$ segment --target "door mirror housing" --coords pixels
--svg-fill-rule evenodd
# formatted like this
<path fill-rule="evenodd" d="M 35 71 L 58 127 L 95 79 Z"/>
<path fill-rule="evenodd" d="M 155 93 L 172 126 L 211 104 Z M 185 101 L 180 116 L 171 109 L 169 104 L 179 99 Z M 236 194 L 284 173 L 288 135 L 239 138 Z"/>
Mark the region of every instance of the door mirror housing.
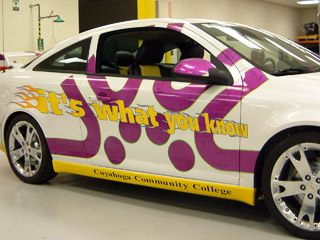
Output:
<path fill-rule="evenodd" d="M 198 58 L 193 58 L 187 59 L 181 61 L 174 67 L 173 72 L 174 77 L 180 77 L 190 79 L 198 79 L 202 82 L 206 82 L 217 85 L 224 85 L 231 86 L 233 83 L 233 79 L 230 73 L 216 68 L 214 64 L 206 60 Z"/>

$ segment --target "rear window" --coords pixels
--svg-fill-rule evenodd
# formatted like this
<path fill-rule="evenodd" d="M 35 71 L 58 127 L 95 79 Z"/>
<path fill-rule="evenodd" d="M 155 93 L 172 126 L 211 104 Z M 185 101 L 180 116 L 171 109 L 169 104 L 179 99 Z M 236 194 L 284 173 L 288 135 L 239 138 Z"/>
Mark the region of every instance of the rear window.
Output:
<path fill-rule="evenodd" d="M 91 38 L 78 42 L 62 50 L 50 57 L 46 59 L 34 68 L 35 71 L 42 71 L 63 72 L 68 72 L 85 73 L 87 70 L 87 64 L 89 51 L 91 40 Z"/>

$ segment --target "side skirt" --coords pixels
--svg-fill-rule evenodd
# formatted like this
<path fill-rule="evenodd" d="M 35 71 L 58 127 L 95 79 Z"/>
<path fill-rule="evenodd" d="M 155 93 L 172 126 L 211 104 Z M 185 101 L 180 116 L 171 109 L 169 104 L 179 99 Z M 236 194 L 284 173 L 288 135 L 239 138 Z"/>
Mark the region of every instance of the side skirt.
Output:
<path fill-rule="evenodd" d="M 111 169 L 99 167 L 70 163 L 53 160 L 54 172 L 63 172 L 75 174 L 97 178 L 133 184 L 157 188 L 188 193 L 234 200 L 246 203 L 253 206 L 255 205 L 255 195 L 256 189 L 222 184 L 218 184 L 209 182 L 165 176 L 143 173 L 115 169 Z"/>

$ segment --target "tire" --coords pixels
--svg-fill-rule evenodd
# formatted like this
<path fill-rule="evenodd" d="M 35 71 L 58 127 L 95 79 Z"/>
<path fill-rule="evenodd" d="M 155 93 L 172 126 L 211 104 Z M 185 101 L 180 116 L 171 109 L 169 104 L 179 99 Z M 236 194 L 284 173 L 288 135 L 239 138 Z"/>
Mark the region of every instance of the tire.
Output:
<path fill-rule="evenodd" d="M 278 220 L 281 225 L 291 233 L 301 238 L 314 239 L 320 239 L 320 133 L 308 131 L 296 133 L 289 136 L 273 148 L 267 156 L 262 176 L 262 187 L 264 194 L 265 202 L 270 212 Z"/>
<path fill-rule="evenodd" d="M 46 140 L 40 127 L 36 121 L 31 117 L 27 115 L 18 115 L 11 120 L 6 131 L 5 138 L 5 142 L 8 160 L 12 170 L 18 178 L 27 183 L 36 184 L 44 183 L 58 175 L 53 171 L 52 158 L 48 148 Z"/>

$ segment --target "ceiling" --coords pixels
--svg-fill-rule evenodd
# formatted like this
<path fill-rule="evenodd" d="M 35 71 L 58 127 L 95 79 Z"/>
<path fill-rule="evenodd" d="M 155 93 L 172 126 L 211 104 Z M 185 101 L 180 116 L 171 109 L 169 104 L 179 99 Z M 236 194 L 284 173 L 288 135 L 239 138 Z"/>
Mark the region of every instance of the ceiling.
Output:
<path fill-rule="evenodd" d="M 299 0 L 259 0 L 261 1 L 270 2 L 279 4 L 292 7 L 301 8 L 316 8 L 317 6 L 317 4 L 311 5 L 305 5 L 297 4 L 297 1 Z"/>

